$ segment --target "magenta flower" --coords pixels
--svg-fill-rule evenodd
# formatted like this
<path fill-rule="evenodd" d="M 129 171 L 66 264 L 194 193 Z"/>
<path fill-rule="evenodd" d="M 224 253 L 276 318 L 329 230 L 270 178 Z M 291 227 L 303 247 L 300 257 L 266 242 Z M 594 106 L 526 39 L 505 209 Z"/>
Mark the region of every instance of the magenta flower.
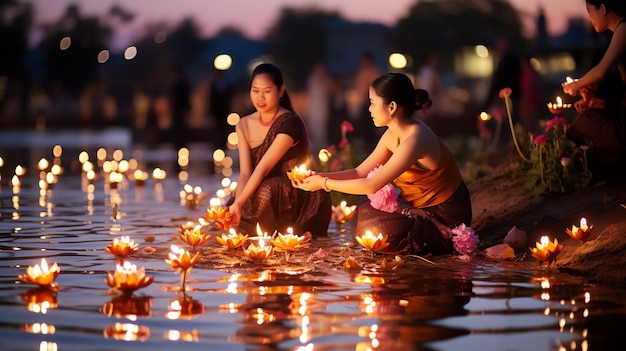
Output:
<path fill-rule="evenodd" d="M 537 145 L 545 145 L 548 140 L 548 136 L 544 134 L 540 135 L 539 135 L 533 139 L 533 143 Z"/>
<path fill-rule="evenodd" d="M 334 154 L 337 149 L 338 148 L 334 145 L 329 145 L 331 146 L 327 147 L 327 151 L 331 154 Z"/>
<path fill-rule="evenodd" d="M 565 127 L 569 126 L 569 122 L 565 119 L 561 117 L 557 116 L 552 119 L 546 122 L 545 132 L 546 130 L 546 132 L 550 130 L 559 126 L 561 126 Z"/>
<path fill-rule="evenodd" d="M 367 196 L 370 201 L 371 206 L 376 209 L 382 211 L 386 212 L 391 213 L 395 212 L 399 210 L 399 205 L 397 199 L 397 195 L 392 184 L 388 183 L 380 189 L 373 194 L 368 194 Z M 379 165 L 368 173 L 367 178 L 370 178 L 380 169 L 381 165 Z"/>
<path fill-rule="evenodd" d="M 344 120 L 341 125 L 342 134 L 344 134 L 348 132 L 353 132 L 354 130 L 353 125 L 349 122 L 345 120 Z"/>
<path fill-rule="evenodd" d="M 339 148 L 344 148 L 349 145 L 349 140 L 347 139 L 342 139 L 339 144 Z"/>
<path fill-rule="evenodd" d="M 502 98 L 506 98 L 510 96 L 512 92 L 512 90 L 510 88 L 506 87 L 502 89 L 501 89 L 499 93 L 499 97 Z"/>
<path fill-rule="evenodd" d="M 467 227 L 464 223 L 452 229 L 453 236 L 452 239 L 455 251 L 462 255 L 473 256 L 478 245 L 480 241 L 478 236 L 471 227 Z"/>

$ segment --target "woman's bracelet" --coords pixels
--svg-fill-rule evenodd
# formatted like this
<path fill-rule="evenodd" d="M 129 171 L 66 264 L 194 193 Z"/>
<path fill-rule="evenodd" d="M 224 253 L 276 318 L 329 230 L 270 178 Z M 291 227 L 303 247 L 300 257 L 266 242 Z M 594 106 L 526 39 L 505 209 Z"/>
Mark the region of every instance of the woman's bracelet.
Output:
<path fill-rule="evenodd" d="M 324 177 L 323 186 L 323 190 L 327 191 L 325 192 L 330 192 L 331 190 L 327 187 L 327 183 L 328 177 Z"/>

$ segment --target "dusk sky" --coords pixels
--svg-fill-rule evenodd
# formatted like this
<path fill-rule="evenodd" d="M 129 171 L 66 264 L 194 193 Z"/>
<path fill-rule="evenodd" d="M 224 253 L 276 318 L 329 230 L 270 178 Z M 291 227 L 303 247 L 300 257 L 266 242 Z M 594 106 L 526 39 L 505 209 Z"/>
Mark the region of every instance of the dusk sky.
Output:
<path fill-rule="evenodd" d="M 229 25 L 240 29 L 251 38 L 260 38 L 277 18 L 280 8 L 287 6 L 292 7 L 307 7 L 313 4 L 317 7 L 332 10 L 336 10 L 349 20 L 375 22 L 391 25 L 406 13 L 407 9 L 417 0 L 314 0 L 226 0 L 222 1 L 216 0 L 25 0 L 34 3 L 36 11 L 36 23 L 47 22 L 58 19 L 69 3 L 78 3 L 83 14 L 87 15 L 106 14 L 112 4 L 119 4 L 136 15 L 131 28 L 121 28 L 117 41 L 121 45 L 126 38 L 142 29 L 144 23 L 164 20 L 175 24 L 185 17 L 193 17 L 201 27 L 202 35 L 210 36 L 223 27 Z M 570 17 L 587 18 L 584 0 L 510 0 L 513 5 L 525 15 L 526 34 L 534 34 L 534 20 L 541 5 L 547 14 L 548 26 L 552 34 L 559 34 L 564 31 Z"/>

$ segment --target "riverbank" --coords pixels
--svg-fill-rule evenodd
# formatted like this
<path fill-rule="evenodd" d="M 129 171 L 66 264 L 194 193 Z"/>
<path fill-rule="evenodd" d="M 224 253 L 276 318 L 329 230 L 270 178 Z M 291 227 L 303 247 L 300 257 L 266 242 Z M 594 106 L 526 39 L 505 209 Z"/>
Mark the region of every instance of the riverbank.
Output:
<path fill-rule="evenodd" d="M 473 217 L 472 227 L 481 238 L 481 249 L 503 242 L 504 237 L 514 226 L 527 233 L 527 242 L 524 248 L 516 250 L 516 264 L 521 266 L 536 265 L 540 266 L 540 262 L 530 255 L 529 247 L 533 247 L 542 235 L 548 235 L 552 240 L 556 238 L 564 246 L 552 268 L 562 271 L 587 277 L 590 281 L 608 285 L 626 286 L 626 207 L 626 184 L 597 184 L 569 194 L 555 194 L 539 197 L 530 197 L 523 184 L 524 178 L 513 174 L 515 155 L 509 155 L 496 164 L 487 175 L 468 185 L 472 197 Z M 584 243 L 572 239 L 565 231 L 573 225 L 579 226 L 581 217 L 586 217 L 589 225 L 594 225 L 589 240 Z"/>

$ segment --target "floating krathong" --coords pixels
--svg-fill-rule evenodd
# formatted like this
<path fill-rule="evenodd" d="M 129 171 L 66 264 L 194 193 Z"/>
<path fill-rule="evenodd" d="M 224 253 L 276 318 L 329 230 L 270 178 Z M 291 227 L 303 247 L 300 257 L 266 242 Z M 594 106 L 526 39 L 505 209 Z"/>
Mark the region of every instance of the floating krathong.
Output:
<path fill-rule="evenodd" d="M 19 279 L 26 283 L 37 285 L 42 288 L 47 288 L 55 286 L 54 281 L 60 273 L 60 269 L 56 262 L 49 267 L 44 257 L 41 259 L 41 265 L 28 266 L 26 274 L 22 275 L 17 275 Z"/>
<path fill-rule="evenodd" d="M 139 250 L 139 246 L 128 236 L 120 236 L 122 237 L 113 239 L 112 243 L 105 248 L 105 251 L 116 257 L 120 261 L 124 261 L 129 255 L 133 254 Z"/>
<path fill-rule="evenodd" d="M 310 246 L 311 244 L 306 236 L 299 236 L 293 234 L 290 227 L 290 232 L 287 234 L 278 233 L 276 239 L 272 239 L 271 242 L 273 244 L 276 251 L 285 253 L 285 260 L 288 261 L 290 253 Z"/>
<path fill-rule="evenodd" d="M 221 245 L 226 247 L 230 249 L 235 249 L 242 246 L 246 243 L 248 239 L 248 234 L 244 235 L 236 232 L 233 228 L 230 227 L 229 234 L 222 234 L 220 238 L 220 236 L 216 236 L 216 241 Z"/>
<path fill-rule="evenodd" d="M 205 233 L 201 230 L 203 226 L 199 225 L 195 225 L 193 229 L 187 229 L 183 230 L 180 234 L 181 238 L 189 245 L 194 249 L 204 244 L 209 240 L 211 236 Z"/>
<path fill-rule="evenodd" d="M 388 236 L 381 233 L 375 236 L 373 234 L 371 231 L 366 231 L 366 233 L 361 236 L 356 236 L 357 242 L 367 249 L 371 250 L 373 257 L 374 252 L 385 249 L 391 243 L 387 242 Z"/>
<path fill-rule="evenodd" d="M 117 264 L 114 273 L 108 272 L 108 277 L 104 279 L 105 283 L 110 287 L 126 294 L 130 294 L 137 290 L 148 286 L 152 283 L 154 278 L 146 276 L 144 267 L 138 268 L 134 265 L 127 261 L 122 264 L 124 265 Z"/>
<path fill-rule="evenodd" d="M 572 229 L 566 228 L 566 233 L 572 238 L 576 240 L 580 241 L 584 243 L 588 240 L 592 230 L 593 226 L 594 225 L 588 226 L 586 218 L 582 217 L 580 221 L 580 227 L 575 226 L 577 225 L 572 225 Z"/>
<path fill-rule="evenodd" d="M 287 171 L 286 173 L 289 180 L 296 180 L 300 181 L 305 179 L 306 178 L 311 175 L 311 170 L 307 170 L 305 164 L 302 164 L 302 165 L 294 167 L 291 171 Z"/>
<path fill-rule="evenodd" d="M 563 247 L 563 245 L 558 243 L 558 240 L 555 238 L 553 242 L 550 242 L 548 236 L 541 236 L 540 242 L 536 242 L 536 248 L 530 248 L 531 254 L 532 256 L 541 261 L 547 261 L 549 266 L 556 260 L 556 257 Z"/>
<path fill-rule="evenodd" d="M 171 251 L 168 255 L 168 259 L 165 260 L 172 268 L 177 270 L 181 275 L 182 285 L 182 289 L 184 292 L 185 288 L 186 278 L 193 266 L 199 259 L 199 251 L 192 257 L 189 251 L 180 248 L 175 245 L 171 245 Z"/>
<path fill-rule="evenodd" d="M 229 230 L 230 228 L 232 219 L 228 208 L 218 207 L 214 208 L 209 208 L 203 218 L 207 219 L 206 220 L 214 222 L 218 229 L 223 230 Z"/>
<path fill-rule="evenodd" d="M 347 206 L 347 202 L 342 200 L 338 206 L 331 206 L 332 210 L 331 215 L 331 219 L 335 222 L 339 224 L 343 224 L 352 219 L 356 212 L 356 205 Z"/>

